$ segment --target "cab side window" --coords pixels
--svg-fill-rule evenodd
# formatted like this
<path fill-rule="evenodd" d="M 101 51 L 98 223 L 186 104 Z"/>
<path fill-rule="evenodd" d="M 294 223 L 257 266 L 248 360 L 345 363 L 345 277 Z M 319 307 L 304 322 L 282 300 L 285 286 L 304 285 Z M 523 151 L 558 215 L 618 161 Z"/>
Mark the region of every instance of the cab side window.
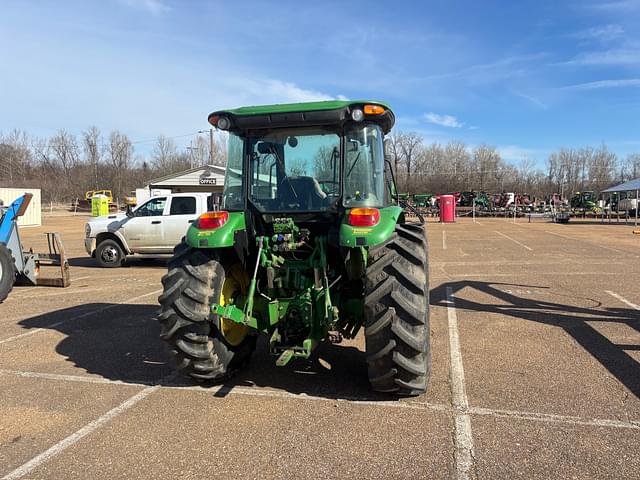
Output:
<path fill-rule="evenodd" d="M 170 215 L 191 215 L 196 213 L 196 197 L 173 197 L 171 201 Z"/>
<path fill-rule="evenodd" d="M 135 217 L 162 216 L 165 207 L 166 201 L 166 197 L 158 197 L 149 201 L 135 211 Z"/>

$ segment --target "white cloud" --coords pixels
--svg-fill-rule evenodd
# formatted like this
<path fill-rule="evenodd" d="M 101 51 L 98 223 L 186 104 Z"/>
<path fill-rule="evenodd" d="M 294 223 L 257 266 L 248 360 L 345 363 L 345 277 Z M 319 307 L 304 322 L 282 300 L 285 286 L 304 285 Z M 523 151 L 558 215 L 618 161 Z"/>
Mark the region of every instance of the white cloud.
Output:
<path fill-rule="evenodd" d="M 566 86 L 560 88 L 563 90 L 590 90 L 606 88 L 617 88 L 636 87 L 640 87 L 640 78 L 634 78 L 630 79 L 613 79 L 596 81 Z"/>
<path fill-rule="evenodd" d="M 612 12 L 627 12 L 631 11 L 636 10 L 640 7 L 640 3 L 635 0 L 618 0 L 620 1 L 604 2 L 597 2 L 588 6 L 593 10 L 605 11 Z"/>
<path fill-rule="evenodd" d="M 534 149 L 522 147 L 515 145 L 506 145 L 497 147 L 497 151 L 498 151 L 502 159 L 509 162 L 513 162 L 520 161 L 524 159 L 534 159 L 542 153 L 541 151 Z"/>
<path fill-rule="evenodd" d="M 425 117 L 428 122 L 437 125 L 450 128 L 462 128 L 465 124 L 457 120 L 455 116 L 449 115 L 442 115 L 431 112 L 425 114 Z"/>
<path fill-rule="evenodd" d="M 467 66 L 452 72 L 440 74 L 434 74 L 421 78 L 421 81 L 446 80 L 453 78 L 461 78 L 468 80 L 490 82 L 515 76 L 524 65 L 539 61 L 549 55 L 543 52 L 537 53 L 518 55 L 501 58 L 492 62 Z"/>
<path fill-rule="evenodd" d="M 236 78 L 227 85 L 225 81 L 221 90 L 225 91 L 232 96 L 241 96 L 242 98 L 239 103 L 276 103 L 305 102 L 327 100 L 332 100 L 336 98 L 329 95 L 318 91 L 306 89 L 300 87 L 294 83 L 273 79 L 244 79 Z"/>
<path fill-rule="evenodd" d="M 624 49 L 614 49 L 584 53 L 577 56 L 563 64 L 574 65 L 636 65 L 640 63 L 640 50 L 623 48 Z"/>
<path fill-rule="evenodd" d="M 587 29 L 587 30 L 570 35 L 572 37 L 587 40 L 593 40 L 605 42 L 613 40 L 623 36 L 625 32 L 622 26 L 615 24 L 607 24 L 609 25 L 604 25 Z"/>
<path fill-rule="evenodd" d="M 532 105 L 538 108 L 546 111 L 549 107 L 548 105 L 539 99 L 533 96 L 526 94 L 515 89 L 513 89 L 512 92 L 515 96 L 519 97 L 525 100 Z"/>
<path fill-rule="evenodd" d="M 117 0 L 121 3 L 129 7 L 145 10 L 149 12 L 154 15 L 158 15 L 166 13 L 172 9 L 161 0 Z"/>

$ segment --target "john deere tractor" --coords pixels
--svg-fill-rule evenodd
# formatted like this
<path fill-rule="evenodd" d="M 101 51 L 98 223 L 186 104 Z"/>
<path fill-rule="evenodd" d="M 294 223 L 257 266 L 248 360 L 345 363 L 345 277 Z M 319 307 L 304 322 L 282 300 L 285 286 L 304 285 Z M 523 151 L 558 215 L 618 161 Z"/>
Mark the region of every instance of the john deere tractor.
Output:
<path fill-rule="evenodd" d="M 353 337 L 364 327 L 369 381 L 374 390 L 402 395 L 418 395 L 426 390 L 430 372 L 430 358 L 427 246 L 423 224 L 407 223 L 396 196 L 394 174 L 384 156 L 384 137 L 394 125 L 394 113 L 385 103 L 370 101 L 331 101 L 249 107 L 214 112 L 207 118 L 212 126 L 229 133 L 226 174 L 221 209 L 202 214 L 190 227 L 182 243 L 176 247 L 163 280 L 164 292 L 160 297 L 162 336 L 168 343 L 178 368 L 196 380 L 222 382 L 247 363 L 255 348 L 257 335 L 266 335 L 277 366 L 309 357 L 320 342 Z"/>

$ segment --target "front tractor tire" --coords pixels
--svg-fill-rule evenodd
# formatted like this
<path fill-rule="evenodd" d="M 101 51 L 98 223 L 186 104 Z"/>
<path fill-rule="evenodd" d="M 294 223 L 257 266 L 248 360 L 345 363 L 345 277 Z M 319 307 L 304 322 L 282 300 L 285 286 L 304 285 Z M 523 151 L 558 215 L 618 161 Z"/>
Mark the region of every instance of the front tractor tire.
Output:
<path fill-rule="evenodd" d="M 228 378 L 248 361 L 255 348 L 256 336 L 245 327 L 238 324 L 232 324 L 211 313 L 211 304 L 230 302 L 237 293 L 245 293 L 246 285 L 246 274 L 238 264 L 228 265 L 213 252 L 191 248 L 184 241 L 174 249 L 174 255 L 168 264 L 168 272 L 162 279 L 164 291 L 159 298 L 161 309 L 157 318 L 161 324 L 161 337 L 168 342 L 171 355 L 178 369 L 195 380 L 220 382 Z"/>
<path fill-rule="evenodd" d="M 431 369 L 430 333 L 429 326 L 429 298 L 427 244 L 423 226 L 416 224 L 399 224 L 390 238 L 385 243 L 370 248 L 365 278 L 365 329 L 367 362 L 369 379 L 373 390 L 407 396 L 418 395 L 426 392 Z"/>

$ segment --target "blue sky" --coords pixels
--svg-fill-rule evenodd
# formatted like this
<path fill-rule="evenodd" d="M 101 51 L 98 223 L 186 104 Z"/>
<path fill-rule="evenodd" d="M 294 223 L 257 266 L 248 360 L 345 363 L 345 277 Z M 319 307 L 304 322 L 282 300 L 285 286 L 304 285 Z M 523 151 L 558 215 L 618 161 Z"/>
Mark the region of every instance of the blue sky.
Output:
<path fill-rule="evenodd" d="M 599 145 L 604 142 L 620 156 L 640 151 L 640 0 L 582 1 L 464 1 L 353 1 L 349 2 L 128 0 L 27 2 L 0 0 L 0 132 L 18 127 L 36 135 L 51 135 L 60 127 L 76 133 L 93 124 L 104 130 L 121 129 L 135 141 L 186 134 L 208 128 L 207 113 L 223 107 L 329 98 L 373 98 L 387 100 L 397 113 L 397 129 L 422 133 L 427 142 L 457 139 L 472 145 L 487 143 L 498 147 L 506 159 L 515 163 L 526 156 L 542 166 L 549 152 L 561 146 Z M 137 143 L 137 151 L 147 153 L 153 142 Z M 182 148 L 192 137 L 176 138 Z"/>

